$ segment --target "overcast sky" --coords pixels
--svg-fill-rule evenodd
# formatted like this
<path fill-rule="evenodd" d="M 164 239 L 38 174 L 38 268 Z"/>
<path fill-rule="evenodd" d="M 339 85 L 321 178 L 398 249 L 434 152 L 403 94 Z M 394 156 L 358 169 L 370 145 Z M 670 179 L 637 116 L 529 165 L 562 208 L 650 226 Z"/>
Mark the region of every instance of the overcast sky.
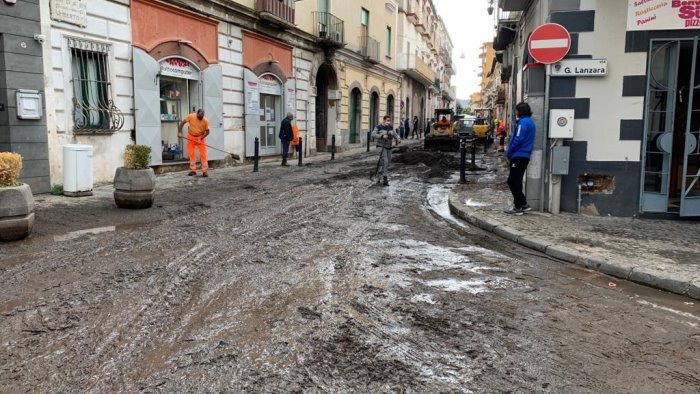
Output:
<path fill-rule="evenodd" d="M 479 66 L 481 61 L 478 57 L 480 47 L 483 43 L 492 41 L 494 33 L 494 17 L 488 15 L 487 8 L 490 0 L 433 0 L 438 13 L 442 18 L 450 35 L 454 47 L 453 54 L 457 75 L 452 78 L 452 84 L 457 86 L 457 98 L 466 99 L 479 88 L 480 79 L 479 75 Z M 466 59 L 460 58 L 463 52 Z"/>

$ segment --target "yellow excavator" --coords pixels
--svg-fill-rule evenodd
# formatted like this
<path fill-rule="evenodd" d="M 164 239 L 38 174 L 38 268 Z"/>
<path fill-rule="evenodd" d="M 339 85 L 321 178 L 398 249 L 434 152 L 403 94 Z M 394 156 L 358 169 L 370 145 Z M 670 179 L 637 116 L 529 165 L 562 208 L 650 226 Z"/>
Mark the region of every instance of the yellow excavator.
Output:
<path fill-rule="evenodd" d="M 456 120 L 453 109 L 435 109 L 435 121 L 430 126 L 430 133 L 425 137 L 424 144 L 424 150 L 459 151 L 459 131 L 460 121 Z"/>
<path fill-rule="evenodd" d="M 487 140 L 489 136 L 492 131 L 492 126 L 490 116 L 491 111 L 488 109 L 476 109 L 473 113 L 475 118 L 474 123 L 472 129 L 474 138 L 478 140 Z"/>

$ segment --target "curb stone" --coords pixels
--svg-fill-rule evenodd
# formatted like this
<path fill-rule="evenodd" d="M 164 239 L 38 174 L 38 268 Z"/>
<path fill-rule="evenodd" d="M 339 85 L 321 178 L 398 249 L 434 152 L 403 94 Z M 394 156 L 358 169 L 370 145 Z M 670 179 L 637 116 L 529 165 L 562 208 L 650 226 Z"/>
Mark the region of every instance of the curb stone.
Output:
<path fill-rule="evenodd" d="M 700 278 L 686 281 L 673 277 L 673 273 L 651 270 L 647 268 L 633 266 L 626 262 L 609 259 L 599 256 L 588 256 L 568 247 L 526 234 L 512 227 L 506 225 L 498 221 L 481 215 L 469 209 L 459 201 L 458 193 L 453 189 L 448 198 L 448 204 L 451 212 L 460 218 L 482 229 L 493 233 L 503 238 L 517 243 L 525 247 L 542 252 L 552 257 L 609 275 L 615 277 L 640 283 L 648 286 L 683 295 L 700 300 Z"/>

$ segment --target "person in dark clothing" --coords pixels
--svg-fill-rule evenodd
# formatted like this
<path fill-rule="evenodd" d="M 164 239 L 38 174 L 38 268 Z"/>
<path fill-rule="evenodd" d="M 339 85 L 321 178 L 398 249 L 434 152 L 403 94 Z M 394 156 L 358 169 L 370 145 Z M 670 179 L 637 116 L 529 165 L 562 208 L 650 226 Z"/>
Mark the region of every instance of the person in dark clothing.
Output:
<path fill-rule="evenodd" d="M 430 128 L 431 124 L 435 121 L 435 118 L 427 118 L 424 132 L 424 136 L 428 136 L 430 133 Z"/>
<path fill-rule="evenodd" d="M 401 137 L 402 139 L 406 139 L 408 136 L 409 135 L 411 126 L 410 119 L 411 118 L 407 117 L 406 118 L 404 121 L 404 132 L 402 136 Z"/>
<path fill-rule="evenodd" d="M 419 120 L 417 116 L 414 116 L 413 121 L 413 132 L 412 137 L 414 134 L 416 138 L 421 139 L 421 135 L 419 125 Z"/>
<path fill-rule="evenodd" d="M 402 141 L 394 130 L 391 124 L 391 118 L 388 116 L 384 116 L 382 124 L 376 126 L 371 135 L 377 142 L 376 146 L 381 149 L 381 158 L 382 166 L 380 170 L 384 179 L 382 183 L 385 186 L 389 186 L 388 179 L 388 172 L 391 159 L 392 146 L 394 139 L 398 145 Z"/>
<path fill-rule="evenodd" d="M 279 137 L 281 141 L 282 147 L 282 166 L 288 166 L 287 161 L 289 150 L 290 142 L 294 139 L 294 135 L 291 122 L 294 118 L 292 113 L 287 113 L 287 115 L 282 121 Z"/>
<path fill-rule="evenodd" d="M 515 109 L 517 119 L 515 131 L 513 133 L 506 152 L 506 156 L 509 167 L 509 171 L 508 184 L 513 196 L 514 206 L 504 213 L 520 216 L 531 209 L 527 202 L 525 194 L 523 192 L 523 178 L 529 163 L 534 144 L 536 128 L 531 118 L 532 114 L 530 106 L 526 103 L 522 102 L 517 104 Z"/>

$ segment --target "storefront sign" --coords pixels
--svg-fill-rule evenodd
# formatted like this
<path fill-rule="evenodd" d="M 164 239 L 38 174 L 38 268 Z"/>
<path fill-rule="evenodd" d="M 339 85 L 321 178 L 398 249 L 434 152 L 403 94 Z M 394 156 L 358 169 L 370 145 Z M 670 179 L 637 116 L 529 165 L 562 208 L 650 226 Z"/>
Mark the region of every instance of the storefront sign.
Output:
<path fill-rule="evenodd" d="M 54 20 L 76 25 L 83 27 L 87 27 L 87 0 L 50 0 L 50 8 L 51 18 Z"/>
<path fill-rule="evenodd" d="M 650 30 L 679 30 L 700 29 L 700 1 L 694 0 L 629 0 L 628 5 L 627 31 Z"/>
<path fill-rule="evenodd" d="M 258 115 L 260 110 L 260 87 L 258 82 L 248 81 L 246 88 L 246 101 L 247 105 L 246 114 L 251 115 Z"/>
<path fill-rule="evenodd" d="M 280 82 L 273 76 L 268 74 L 260 77 L 260 93 L 264 94 L 275 95 L 281 95 L 282 93 L 281 86 Z"/>
<path fill-rule="evenodd" d="M 160 74 L 164 76 L 168 76 L 193 80 L 199 80 L 199 72 L 195 66 L 187 60 L 180 58 L 168 58 L 160 61 Z"/>
<path fill-rule="evenodd" d="M 607 59 L 565 59 L 553 65 L 551 73 L 552 77 L 600 77 L 607 76 L 608 72 L 608 66 Z"/>

